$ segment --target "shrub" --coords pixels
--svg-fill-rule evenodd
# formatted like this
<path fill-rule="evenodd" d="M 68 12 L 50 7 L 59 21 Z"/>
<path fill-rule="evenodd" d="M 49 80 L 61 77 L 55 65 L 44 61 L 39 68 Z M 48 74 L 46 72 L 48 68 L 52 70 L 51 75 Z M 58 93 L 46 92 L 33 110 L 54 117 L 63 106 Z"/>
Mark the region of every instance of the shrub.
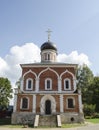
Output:
<path fill-rule="evenodd" d="M 84 115 L 87 116 L 91 116 L 92 117 L 95 113 L 95 111 L 96 105 L 90 104 L 84 104 Z"/>

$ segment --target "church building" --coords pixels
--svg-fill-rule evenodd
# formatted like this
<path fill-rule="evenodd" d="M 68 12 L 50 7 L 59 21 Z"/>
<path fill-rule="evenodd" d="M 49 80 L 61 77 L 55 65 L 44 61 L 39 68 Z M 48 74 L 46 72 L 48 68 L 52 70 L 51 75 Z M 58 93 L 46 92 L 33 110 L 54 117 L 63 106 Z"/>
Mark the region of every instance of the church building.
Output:
<path fill-rule="evenodd" d="M 37 63 L 23 64 L 20 65 L 22 70 L 22 74 L 20 80 L 20 87 L 15 89 L 14 100 L 14 110 L 12 116 L 12 124 L 21 124 L 25 122 L 32 124 L 35 126 L 45 125 L 48 123 L 46 122 L 54 122 L 53 116 L 55 119 L 55 123 L 53 123 L 57 126 L 61 126 L 61 124 L 74 122 L 75 123 L 80 123 L 84 121 L 84 119 L 82 107 L 82 102 L 81 91 L 77 89 L 76 82 L 77 82 L 76 77 L 77 64 L 73 64 L 63 63 L 57 62 L 57 57 L 58 51 L 56 45 L 52 42 L 50 40 L 48 36 L 48 41 L 42 44 L 40 50 L 41 48 L 41 62 Z M 48 117 L 52 120 L 49 121 Z"/>

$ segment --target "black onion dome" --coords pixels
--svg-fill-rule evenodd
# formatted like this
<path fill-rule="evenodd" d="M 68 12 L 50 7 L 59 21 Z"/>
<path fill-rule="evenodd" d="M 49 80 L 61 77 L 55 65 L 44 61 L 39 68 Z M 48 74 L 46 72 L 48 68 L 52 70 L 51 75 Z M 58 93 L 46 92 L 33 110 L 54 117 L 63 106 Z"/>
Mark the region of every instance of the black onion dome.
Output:
<path fill-rule="evenodd" d="M 46 42 L 41 45 L 41 52 L 42 50 L 51 49 L 57 51 L 56 45 L 53 43 L 49 41 Z"/>

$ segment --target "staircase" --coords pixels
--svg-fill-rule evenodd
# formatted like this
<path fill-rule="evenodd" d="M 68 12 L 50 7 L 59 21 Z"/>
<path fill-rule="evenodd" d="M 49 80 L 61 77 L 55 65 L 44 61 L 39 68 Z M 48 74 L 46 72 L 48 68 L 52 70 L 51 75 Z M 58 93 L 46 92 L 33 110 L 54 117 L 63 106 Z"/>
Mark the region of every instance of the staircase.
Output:
<path fill-rule="evenodd" d="M 42 115 L 44 116 L 40 116 L 39 121 L 39 126 L 50 127 L 56 127 L 57 125 L 57 120 L 55 115 Z"/>
<path fill-rule="evenodd" d="M 61 127 L 61 119 L 60 115 L 37 115 L 35 116 L 34 127 L 41 127 L 39 126 L 43 127 L 41 126 L 48 127 Z"/>

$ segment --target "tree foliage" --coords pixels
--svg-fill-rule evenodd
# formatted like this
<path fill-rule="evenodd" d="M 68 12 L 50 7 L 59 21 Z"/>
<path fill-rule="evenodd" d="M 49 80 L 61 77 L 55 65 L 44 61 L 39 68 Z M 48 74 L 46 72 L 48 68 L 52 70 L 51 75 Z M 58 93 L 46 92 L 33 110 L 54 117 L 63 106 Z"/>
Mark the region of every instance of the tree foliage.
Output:
<path fill-rule="evenodd" d="M 84 115 L 87 116 L 92 116 L 96 113 L 95 112 L 96 105 L 90 104 L 91 105 L 85 104 L 84 105 Z"/>
<path fill-rule="evenodd" d="M 89 89 L 92 93 L 92 97 L 91 95 L 92 98 L 91 103 L 96 105 L 96 112 L 99 112 L 99 77 L 94 77 L 94 79 L 92 83 L 89 87 Z"/>
<path fill-rule="evenodd" d="M 0 106 L 6 107 L 6 105 L 7 107 L 9 103 L 9 99 L 12 98 L 12 93 L 11 95 L 12 92 L 11 85 L 10 81 L 6 78 L 0 77 Z"/>
<path fill-rule="evenodd" d="M 89 89 L 90 84 L 93 82 L 93 78 L 94 78 L 92 71 L 87 67 L 89 66 L 84 65 L 83 66 L 79 66 L 77 72 L 77 79 L 78 83 L 77 81 L 77 87 L 81 89 L 82 91 L 82 97 L 83 103 L 88 103 L 91 98 L 90 95 L 91 91 Z"/>

